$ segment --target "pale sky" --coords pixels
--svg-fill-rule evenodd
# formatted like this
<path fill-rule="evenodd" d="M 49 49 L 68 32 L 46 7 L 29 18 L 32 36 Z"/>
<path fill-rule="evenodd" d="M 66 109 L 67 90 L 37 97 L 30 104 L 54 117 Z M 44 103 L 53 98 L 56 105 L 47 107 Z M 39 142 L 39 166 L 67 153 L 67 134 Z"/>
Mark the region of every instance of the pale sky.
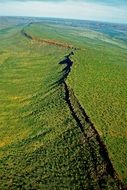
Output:
<path fill-rule="evenodd" d="M 86 20 L 95 20 L 112 22 L 127 23 L 127 0 L 0 0 L 0 15 L 3 16 L 26 16 L 47 17 L 69 18 L 70 18 Z"/>

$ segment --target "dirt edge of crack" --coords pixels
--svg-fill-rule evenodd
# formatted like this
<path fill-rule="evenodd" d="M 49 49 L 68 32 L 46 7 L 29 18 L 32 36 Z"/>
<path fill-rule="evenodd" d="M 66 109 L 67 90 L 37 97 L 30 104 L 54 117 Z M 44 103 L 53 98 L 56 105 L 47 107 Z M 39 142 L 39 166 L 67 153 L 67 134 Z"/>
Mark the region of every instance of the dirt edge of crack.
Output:
<path fill-rule="evenodd" d="M 22 29 L 21 32 L 22 35 L 29 40 L 31 40 L 35 41 L 39 43 L 51 45 L 57 46 L 63 48 L 69 49 L 80 50 L 80 48 L 76 48 L 72 45 L 65 43 L 60 42 L 58 41 L 46 39 L 41 38 L 34 36 L 31 35 L 26 32 L 25 29 Z"/>

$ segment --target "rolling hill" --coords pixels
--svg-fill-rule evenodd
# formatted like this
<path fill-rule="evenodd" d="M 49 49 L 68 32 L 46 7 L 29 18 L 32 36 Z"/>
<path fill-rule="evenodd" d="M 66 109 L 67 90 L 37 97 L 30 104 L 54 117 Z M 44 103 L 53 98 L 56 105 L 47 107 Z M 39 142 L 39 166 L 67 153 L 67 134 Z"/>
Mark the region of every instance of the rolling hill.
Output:
<path fill-rule="evenodd" d="M 127 181 L 127 153 L 126 108 L 126 86 L 127 66 L 126 62 L 127 58 L 127 48 L 126 35 L 127 37 L 126 25 L 118 25 L 85 21 L 57 19 L 27 18 L 17 18 L 1 17 L 0 34 L 0 111 L 0 158 L 1 160 L 0 189 L 58 189 L 73 189 L 77 190 L 100 189 L 109 190 L 126 189 Z"/>

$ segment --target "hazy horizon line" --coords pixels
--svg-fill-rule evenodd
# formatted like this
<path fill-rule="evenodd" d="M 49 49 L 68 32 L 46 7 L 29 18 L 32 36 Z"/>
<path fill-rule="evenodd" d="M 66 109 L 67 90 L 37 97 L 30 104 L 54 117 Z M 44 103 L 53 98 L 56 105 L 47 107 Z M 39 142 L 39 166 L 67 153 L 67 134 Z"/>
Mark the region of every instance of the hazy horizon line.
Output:
<path fill-rule="evenodd" d="M 21 18 L 19 17 L 33 18 L 40 18 L 44 19 L 42 18 L 53 19 L 59 19 L 70 20 L 85 21 L 96 22 L 105 23 L 114 24 L 118 24 L 127 25 L 127 22 L 117 22 L 113 21 L 115 22 L 105 20 L 101 20 L 97 19 L 99 20 L 95 19 L 96 20 L 92 19 L 86 19 L 74 18 L 70 18 L 58 17 L 54 17 L 40 16 L 33 16 L 23 15 L 25 16 L 21 15 L 20 16 L 14 15 L 0 15 L 0 17 L 14 17 Z"/>

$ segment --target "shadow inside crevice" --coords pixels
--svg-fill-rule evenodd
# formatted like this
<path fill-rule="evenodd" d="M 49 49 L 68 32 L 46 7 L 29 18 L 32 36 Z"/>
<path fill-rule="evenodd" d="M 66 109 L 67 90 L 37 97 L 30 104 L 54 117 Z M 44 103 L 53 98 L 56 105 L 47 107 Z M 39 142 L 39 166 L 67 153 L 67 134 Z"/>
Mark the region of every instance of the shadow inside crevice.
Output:
<path fill-rule="evenodd" d="M 66 65 L 61 72 L 61 76 L 60 76 L 59 80 L 58 80 L 51 86 L 54 86 L 62 84 L 64 81 L 65 83 L 65 79 L 66 80 L 68 76 L 71 71 L 71 68 L 73 64 L 73 61 L 71 60 L 71 56 L 75 55 L 74 54 L 73 50 L 72 52 L 71 52 L 67 55 L 65 56 L 63 60 L 58 63 L 62 65 L 65 64 Z"/>

